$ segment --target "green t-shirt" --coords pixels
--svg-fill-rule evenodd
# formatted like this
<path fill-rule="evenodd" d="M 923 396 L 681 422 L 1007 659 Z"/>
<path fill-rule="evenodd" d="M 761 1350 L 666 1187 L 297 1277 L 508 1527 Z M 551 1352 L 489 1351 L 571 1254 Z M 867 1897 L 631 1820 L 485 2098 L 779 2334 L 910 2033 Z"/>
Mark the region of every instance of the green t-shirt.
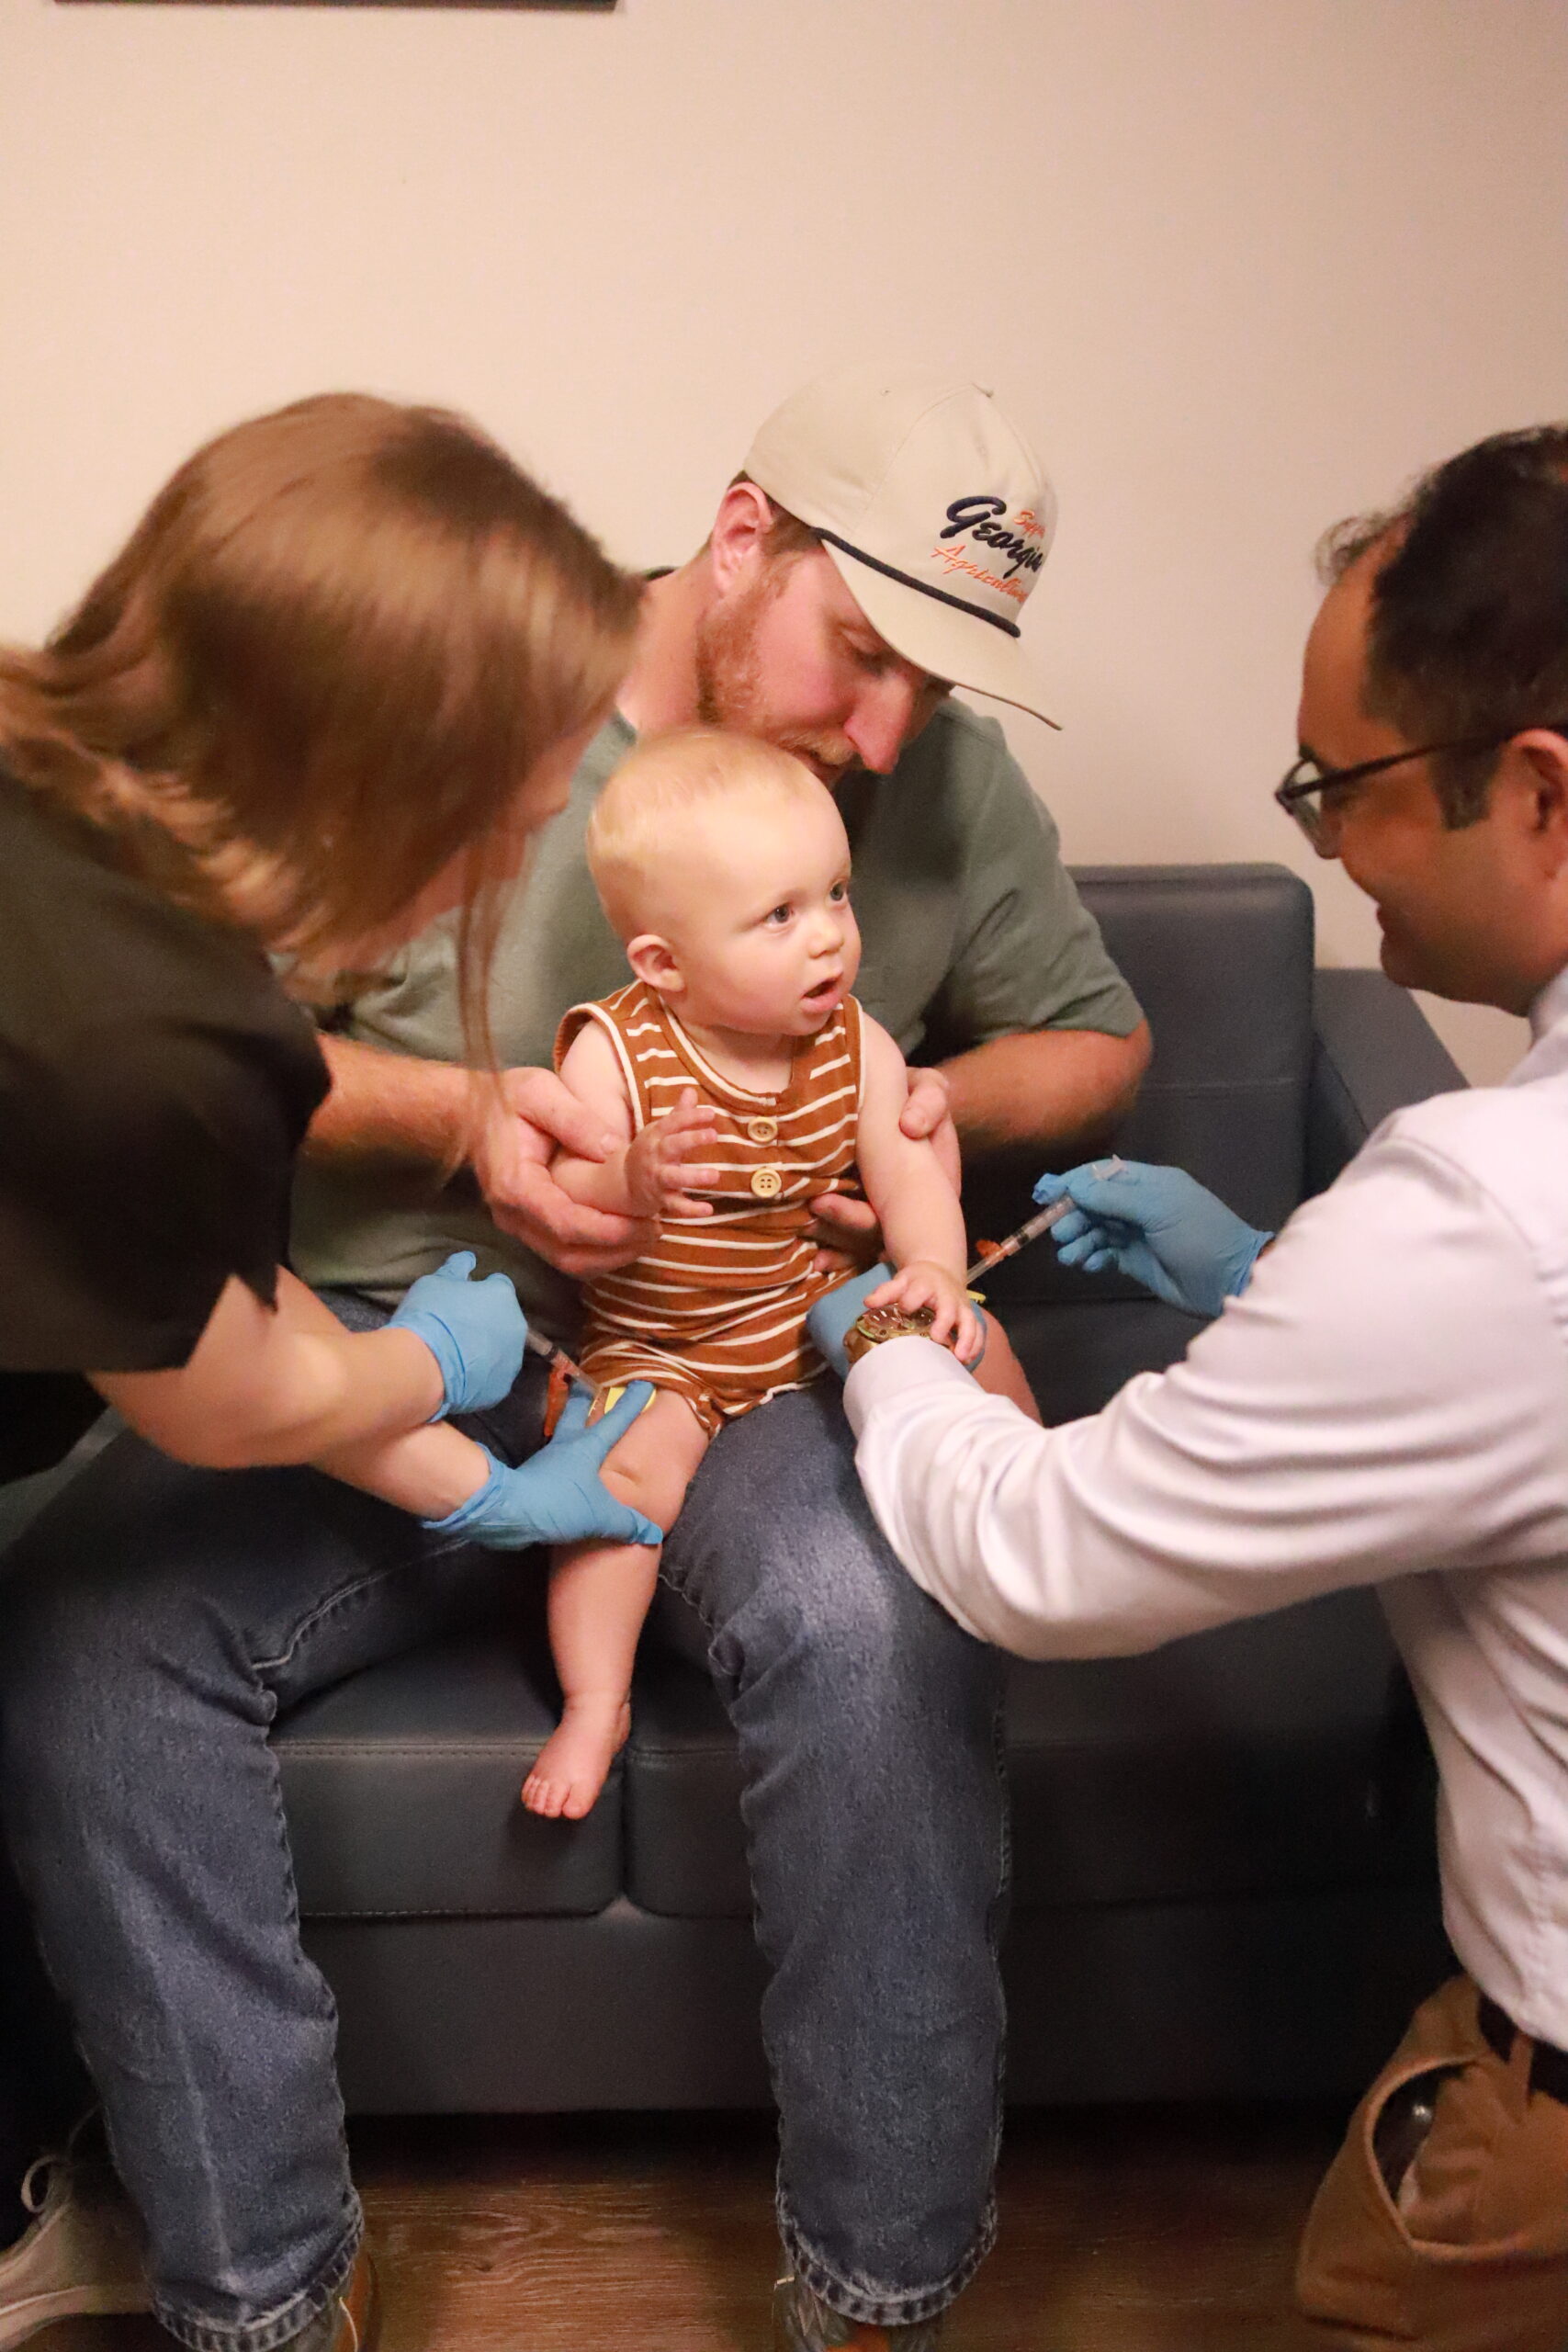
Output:
<path fill-rule="evenodd" d="M 957 703 L 945 703 L 887 777 L 860 773 L 844 781 L 838 797 L 853 850 L 852 899 L 864 948 L 855 995 L 912 1058 L 951 1054 L 1002 1035 L 1048 1026 L 1129 1035 L 1142 1016 L 1061 862 L 1056 828 L 1007 751 L 999 726 Z M 296 1182 L 292 1262 L 311 1283 L 352 1285 L 391 1300 L 456 1248 L 475 1249 L 483 1273 L 498 1267 L 513 1276 L 527 1310 L 564 1340 L 576 1329 L 575 1286 L 495 1228 L 469 1174 L 438 1188 L 427 1175 L 303 1161 Z M 636 739 L 618 714 L 595 737 L 575 774 L 568 808 L 544 831 L 502 926 L 493 968 L 491 1018 L 502 1065 L 549 1067 L 558 1023 L 571 1004 L 610 995 L 629 977 L 621 946 L 603 914 L 584 860 L 584 829 L 598 792 Z M 344 1035 L 391 1052 L 450 1061 L 462 1059 L 452 921 L 442 920 L 412 943 L 337 1023 Z"/>

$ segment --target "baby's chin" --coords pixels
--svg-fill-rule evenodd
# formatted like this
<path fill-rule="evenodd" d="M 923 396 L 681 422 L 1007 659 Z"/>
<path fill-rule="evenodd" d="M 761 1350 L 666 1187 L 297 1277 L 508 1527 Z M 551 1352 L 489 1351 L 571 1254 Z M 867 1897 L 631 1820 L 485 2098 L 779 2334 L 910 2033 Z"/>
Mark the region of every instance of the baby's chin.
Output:
<path fill-rule="evenodd" d="M 813 1037 L 829 1025 L 838 1009 L 837 1003 L 822 1007 L 810 1007 L 797 1003 L 793 1006 L 780 1008 L 775 1017 L 759 1014 L 745 1021 L 743 1035 Z"/>

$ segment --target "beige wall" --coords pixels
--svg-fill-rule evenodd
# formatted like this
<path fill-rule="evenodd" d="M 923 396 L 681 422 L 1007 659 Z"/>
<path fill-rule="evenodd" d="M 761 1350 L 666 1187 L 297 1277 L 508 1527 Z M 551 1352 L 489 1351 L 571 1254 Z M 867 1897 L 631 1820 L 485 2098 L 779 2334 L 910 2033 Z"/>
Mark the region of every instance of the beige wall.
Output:
<path fill-rule="evenodd" d="M 1046 456 L 1062 493 L 1063 528 L 1030 623 L 1057 684 L 1061 738 L 1019 718 L 1009 730 L 1079 860 L 1276 857 L 1309 868 L 1267 795 L 1292 748 L 1297 650 L 1314 598 L 1308 555 L 1318 528 L 1481 432 L 1562 410 L 1568 326 L 1568 11 L 1560 0 L 625 0 L 614 15 L 472 10 L 0 5 L 0 630 L 37 632 L 77 589 L 169 466 L 214 426 L 323 385 L 364 385 L 467 406 L 539 469 L 631 560 L 678 558 L 694 544 L 758 416 L 799 377 L 840 357 L 936 358 L 994 383 Z M 1371 961 L 1376 931 L 1337 870 L 1314 870 L 1325 960 Z M 1512 1048 L 1515 1023 L 1459 1014 L 1454 1028 L 1477 1075 Z"/>

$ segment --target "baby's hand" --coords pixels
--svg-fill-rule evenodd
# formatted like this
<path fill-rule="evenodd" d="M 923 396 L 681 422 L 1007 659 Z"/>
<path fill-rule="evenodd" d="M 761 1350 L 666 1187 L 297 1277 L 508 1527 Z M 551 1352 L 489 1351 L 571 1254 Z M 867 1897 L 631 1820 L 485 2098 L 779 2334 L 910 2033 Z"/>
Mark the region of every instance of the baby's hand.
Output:
<path fill-rule="evenodd" d="M 914 1261 L 864 1299 L 866 1309 L 894 1306 L 908 1311 L 928 1306 L 934 1312 L 930 1335 L 935 1342 L 949 1344 L 962 1363 L 974 1363 L 985 1351 L 984 1323 L 975 1309 L 962 1278 L 934 1261 Z"/>
<path fill-rule="evenodd" d="M 648 1123 L 627 1149 L 624 1170 L 633 1215 L 656 1216 L 676 1211 L 691 1215 L 712 1215 L 712 1204 L 695 1199 L 690 1188 L 715 1190 L 722 1180 L 722 1170 L 715 1164 L 699 1164 L 692 1156 L 716 1145 L 717 1132 L 713 1111 L 699 1102 L 695 1088 L 684 1090 L 674 1110 Z"/>

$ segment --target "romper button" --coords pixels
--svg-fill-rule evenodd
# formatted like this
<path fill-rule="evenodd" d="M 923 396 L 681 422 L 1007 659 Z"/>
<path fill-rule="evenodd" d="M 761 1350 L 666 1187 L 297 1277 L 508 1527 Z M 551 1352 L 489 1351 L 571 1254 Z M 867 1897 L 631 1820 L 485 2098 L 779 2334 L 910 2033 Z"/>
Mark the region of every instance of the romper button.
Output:
<path fill-rule="evenodd" d="M 746 1134 L 752 1142 L 760 1144 L 770 1143 L 775 1139 L 778 1132 L 777 1122 L 772 1118 L 758 1117 L 749 1120 Z"/>
<path fill-rule="evenodd" d="M 776 1197 L 783 1190 L 783 1178 L 778 1169 L 764 1167 L 756 1170 L 750 1177 L 750 1190 L 760 1198 L 770 1199 Z"/>

